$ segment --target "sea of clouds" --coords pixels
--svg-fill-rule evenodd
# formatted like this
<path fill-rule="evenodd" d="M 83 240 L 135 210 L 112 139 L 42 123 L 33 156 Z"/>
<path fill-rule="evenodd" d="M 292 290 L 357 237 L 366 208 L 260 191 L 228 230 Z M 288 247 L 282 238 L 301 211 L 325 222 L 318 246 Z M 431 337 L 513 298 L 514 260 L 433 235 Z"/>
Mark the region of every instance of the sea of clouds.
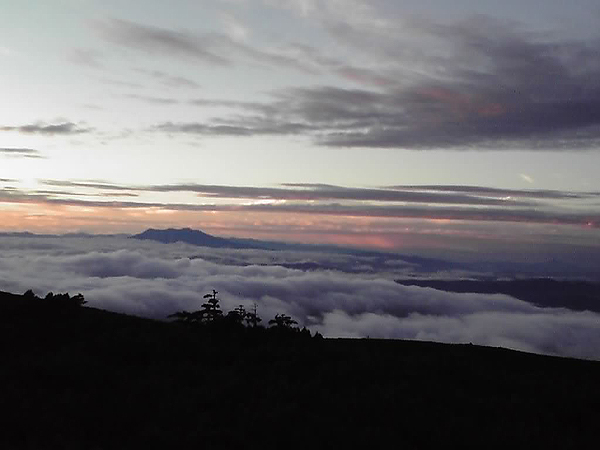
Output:
<path fill-rule="evenodd" d="M 117 237 L 74 238 L 0 237 L 0 290 L 18 293 L 31 289 L 41 297 L 50 292 L 84 293 L 89 306 L 159 319 L 179 310 L 193 311 L 200 308 L 203 295 L 215 289 L 219 292 L 222 308 L 227 311 L 241 304 L 249 309 L 255 302 L 265 323 L 277 313 L 286 313 L 304 325 L 329 337 L 374 337 L 411 339 L 499 346 L 533 352 L 600 360 L 600 314 L 587 311 L 578 312 L 562 308 L 542 308 L 505 295 L 465 294 L 450 293 L 427 288 L 402 286 L 394 282 L 394 277 L 405 276 L 411 265 L 399 263 L 389 264 L 389 271 L 375 272 L 369 264 L 369 257 L 311 252 L 211 249 L 179 244 L 164 244 Z M 308 271 L 290 267 L 303 264 L 328 268 Z M 334 270 L 336 264 L 342 269 L 353 265 L 365 271 Z"/>

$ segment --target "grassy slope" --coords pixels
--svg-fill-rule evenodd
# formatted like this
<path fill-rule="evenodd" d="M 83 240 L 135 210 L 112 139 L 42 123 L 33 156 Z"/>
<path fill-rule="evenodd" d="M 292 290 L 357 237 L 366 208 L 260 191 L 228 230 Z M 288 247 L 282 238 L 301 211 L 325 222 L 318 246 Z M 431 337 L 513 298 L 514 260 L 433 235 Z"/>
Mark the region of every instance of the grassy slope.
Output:
<path fill-rule="evenodd" d="M 393 438 L 403 449 L 453 445 L 505 448 L 520 442 L 547 448 L 572 448 L 595 436 L 600 400 L 600 363 L 535 355 L 478 346 L 378 340 L 281 339 L 267 333 L 221 336 L 201 335 L 185 327 L 87 308 L 59 309 L 44 306 L 43 302 L 0 293 L 0 398 L 7 417 L 1 423 L 0 448 L 130 448 L 142 446 L 188 448 L 199 445 L 227 448 L 245 447 L 253 443 L 266 447 L 300 446 L 338 448 L 344 445 L 362 445 L 374 448 Z"/>

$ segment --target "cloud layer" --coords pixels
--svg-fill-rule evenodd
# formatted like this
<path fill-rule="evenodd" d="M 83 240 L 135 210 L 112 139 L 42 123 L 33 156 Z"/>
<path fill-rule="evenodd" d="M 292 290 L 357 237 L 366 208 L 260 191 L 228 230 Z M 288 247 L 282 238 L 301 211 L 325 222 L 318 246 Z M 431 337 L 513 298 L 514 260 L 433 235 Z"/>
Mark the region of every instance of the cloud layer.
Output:
<path fill-rule="evenodd" d="M 5 148 L 0 148 L 0 156 L 4 156 L 22 158 L 30 158 L 34 159 L 43 158 L 43 157 L 38 150 L 27 148 L 9 148 L 3 147 Z"/>
<path fill-rule="evenodd" d="M 36 123 L 14 126 L 0 126 L 0 131 L 16 131 L 25 134 L 36 134 L 53 136 L 54 135 L 74 135 L 92 132 L 94 128 L 90 128 L 71 122 L 64 122 L 49 124 L 42 122 L 36 122 Z"/>
<path fill-rule="evenodd" d="M 577 225 L 593 228 L 600 227 L 600 216 L 594 202 L 599 197 L 599 192 L 578 192 L 547 190 L 516 190 L 469 186 L 395 186 L 380 188 L 353 188 L 330 185 L 300 184 L 290 184 L 279 187 L 267 187 L 207 185 L 193 183 L 137 186 L 130 186 L 94 181 L 76 181 L 44 180 L 44 185 L 62 190 L 24 191 L 0 191 L 0 200 L 9 203 L 38 203 L 50 205 L 64 205 L 115 208 L 157 208 L 174 211 L 211 211 L 234 212 L 242 211 L 263 213 L 304 214 L 353 217 L 394 218 L 415 218 L 441 220 L 485 222 L 519 222 L 543 224 Z M 159 194 L 175 192 L 196 194 L 191 203 L 180 203 L 153 201 L 126 201 L 85 198 L 91 194 L 106 197 L 110 192 L 117 193 L 116 197 L 121 197 L 125 193 L 132 197 L 145 193 Z M 554 201 L 574 202 L 569 208 Z M 228 202 L 215 202 L 222 199 Z"/>
<path fill-rule="evenodd" d="M 282 312 L 292 315 L 301 323 L 328 336 L 387 337 L 496 345 L 536 352 L 600 359 L 600 315 L 589 312 L 575 312 L 564 309 L 543 309 L 504 295 L 452 294 L 425 288 L 401 286 L 384 276 L 366 272 L 347 274 L 333 270 L 304 271 L 261 262 L 272 260 L 273 256 L 299 262 L 306 261 L 307 254 L 288 252 L 283 256 L 270 252 L 235 250 L 210 250 L 178 244 L 168 245 L 117 238 L 34 238 L 0 237 L 0 247 L 3 257 L 0 263 L 0 289 L 17 292 L 32 288 L 41 296 L 49 291 L 83 293 L 91 306 L 159 318 L 181 309 L 192 310 L 199 308 L 202 295 L 214 288 L 220 292 L 223 308 L 227 310 L 241 304 L 249 306 L 256 301 L 261 316 L 265 319 Z M 330 263 L 336 258 L 352 258 L 347 255 L 329 255 Z"/>
<path fill-rule="evenodd" d="M 120 21 L 110 22 L 110 38 L 121 44 L 146 50 L 188 54 L 215 64 L 234 64 L 229 55 L 270 64 L 289 66 L 319 73 L 330 73 L 361 86 L 356 88 L 340 84 L 282 88 L 271 92 L 271 101 L 240 106 L 240 112 L 201 122 L 164 122 L 155 124 L 154 131 L 202 136 L 307 135 L 320 145 L 340 147 L 489 150 L 493 149 L 570 151 L 577 150 L 598 150 L 600 142 L 600 38 L 585 41 L 569 39 L 550 33 L 533 32 L 518 24 L 477 15 L 450 24 L 412 17 L 390 21 L 383 16 L 372 22 L 351 22 L 329 18 L 322 23 L 330 37 L 341 44 L 360 61 L 369 61 L 370 67 L 362 67 L 322 54 L 318 48 L 296 43 L 290 44 L 283 53 L 271 54 L 216 34 L 194 37 L 184 32 L 161 30 Z M 212 100 L 213 106 L 224 106 L 225 100 Z M 203 106 L 211 106 L 211 100 L 205 100 Z"/>
<path fill-rule="evenodd" d="M 201 34 L 196 34 L 183 30 L 176 30 L 159 27 L 118 19 L 109 19 L 93 23 L 94 27 L 103 39 L 117 45 L 151 54 L 169 57 L 181 57 L 206 64 L 220 66 L 231 66 L 235 64 L 235 59 L 264 64 L 272 66 L 287 67 L 310 73 L 314 71 L 310 66 L 300 59 L 286 53 L 261 49 L 247 44 L 243 41 L 221 32 L 209 32 Z"/>

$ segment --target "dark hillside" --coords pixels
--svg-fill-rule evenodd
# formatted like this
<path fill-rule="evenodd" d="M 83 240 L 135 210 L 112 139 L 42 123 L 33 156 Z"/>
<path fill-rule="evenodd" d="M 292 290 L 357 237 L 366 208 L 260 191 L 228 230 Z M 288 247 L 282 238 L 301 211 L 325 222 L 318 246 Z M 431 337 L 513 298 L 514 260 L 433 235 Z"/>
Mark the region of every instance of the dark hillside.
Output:
<path fill-rule="evenodd" d="M 379 448 L 389 443 L 402 449 L 440 447 L 511 448 L 522 443 L 535 448 L 577 448 L 597 437 L 597 420 L 600 403 L 600 363 L 534 355 L 507 350 L 467 345 L 449 345 L 409 341 L 317 339 L 258 330 L 240 333 L 208 333 L 180 324 L 158 322 L 79 306 L 53 304 L 45 300 L 0 293 L 0 396 L 5 417 L 1 423 L 0 448 L 59 449 L 172 448 L 228 448 L 271 447 L 339 448 L 348 447 Z"/>

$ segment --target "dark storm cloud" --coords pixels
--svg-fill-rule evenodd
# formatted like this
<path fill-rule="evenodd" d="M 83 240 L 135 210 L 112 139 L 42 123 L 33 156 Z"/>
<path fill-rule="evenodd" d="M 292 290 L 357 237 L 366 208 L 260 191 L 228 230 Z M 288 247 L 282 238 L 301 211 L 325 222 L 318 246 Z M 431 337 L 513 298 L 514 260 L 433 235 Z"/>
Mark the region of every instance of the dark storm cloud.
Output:
<path fill-rule="evenodd" d="M 180 132 L 211 136 L 218 135 L 244 136 L 293 133 L 312 137 L 319 144 L 335 147 L 353 147 L 430 149 L 445 148 L 478 150 L 503 149 L 554 150 L 559 151 L 600 149 L 600 39 L 587 42 L 561 40 L 552 36 L 536 34 L 482 16 L 450 26 L 423 21 L 411 27 L 418 35 L 440 46 L 441 51 L 424 44 L 419 62 L 427 76 L 406 77 L 401 66 L 407 65 L 406 50 L 397 50 L 403 43 L 391 33 L 389 37 L 381 36 L 383 52 L 390 62 L 398 66 L 394 76 L 403 83 L 385 83 L 390 74 L 382 75 L 377 91 L 324 86 L 285 89 L 272 93 L 272 101 L 256 107 L 250 114 L 225 116 L 202 123 L 159 124 L 154 128 L 171 133 Z M 349 36 L 358 30 L 349 29 L 343 38 L 353 45 L 360 45 Z M 374 77 L 374 73 L 351 69 L 353 75 Z"/>
<path fill-rule="evenodd" d="M 4 156 L 26 158 L 33 158 L 35 159 L 39 158 L 43 158 L 43 157 L 38 150 L 26 148 L 0 148 L 0 156 Z"/>
<path fill-rule="evenodd" d="M 206 249 L 179 244 L 161 244 L 122 238 L 28 238 L 0 236 L 0 279 L 5 280 L 2 290 L 21 292 L 31 288 L 42 297 L 47 292 L 82 292 L 91 306 L 161 319 L 178 310 L 198 310 L 202 302 L 202 294 L 215 289 L 220 293 L 222 308 L 227 311 L 239 305 L 257 304 L 259 315 L 266 321 L 278 313 L 290 314 L 300 323 L 327 336 L 389 337 L 502 346 L 534 352 L 600 359 L 600 322 L 598 314 L 551 308 L 541 308 L 504 295 L 464 294 L 447 293 L 428 288 L 402 286 L 390 279 L 371 274 L 346 274 L 329 270 L 308 272 L 282 267 L 275 262 L 270 265 L 214 263 L 200 257 L 190 257 L 202 251 L 211 256 L 218 252 L 220 261 L 249 259 L 272 261 L 281 257 L 278 252 Z M 308 254 L 290 252 L 284 257 L 288 262 L 305 260 Z M 343 255 L 314 255 L 310 258 L 349 258 Z"/>
<path fill-rule="evenodd" d="M 0 126 L 0 131 L 17 131 L 21 133 L 28 134 L 55 135 L 74 135 L 92 132 L 94 128 L 85 127 L 80 124 L 78 124 L 71 122 L 64 122 L 53 124 L 46 124 L 42 122 L 36 122 L 38 123 L 15 126 Z"/>

